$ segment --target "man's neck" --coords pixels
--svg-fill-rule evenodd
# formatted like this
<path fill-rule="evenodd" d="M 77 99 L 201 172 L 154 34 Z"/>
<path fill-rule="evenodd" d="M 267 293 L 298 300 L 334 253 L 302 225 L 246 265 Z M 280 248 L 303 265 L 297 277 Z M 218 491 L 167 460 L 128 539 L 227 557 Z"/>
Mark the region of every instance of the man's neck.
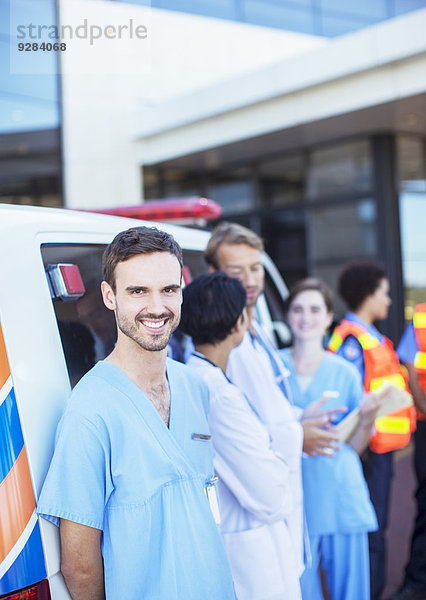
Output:
<path fill-rule="evenodd" d="M 370 311 L 366 308 L 361 306 L 357 311 L 353 311 L 355 315 L 365 323 L 368 325 L 372 325 L 375 319 L 374 318 L 370 313 Z"/>
<path fill-rule="evenodd" d="M 211 344 L 195 344 L 195 350 L 201 354 L 216 366 L 220 368 L 226 374 L 227 362 L 228 364 L 229 355 L 233 347 L 229 340 L 231 338 L 227 338 L 215 345 Z"/>
<path fill-rule="evenodd" d="M 110 362 L 122 370 L 139 388 L 151 402 L 163 421 L 167 427 L 169 427 L 170 415 L 170 391 L 166 371 L 166 363 L 167 349 L 153 352 L 145 350 L 128 338 L 124 339 L 119 337 L 119 339 L 114 350 L 105 360 Z"/>
<path fill-rule="evenodd" d="M 291 353 L 297 374 L 308 375 L 313 375 L 316 371 L 324 356 L 325 351 L 320 340 L 314 339 L 316 340 L 301 340 L 295 341 L 291 349 Z"/>
<path fill-rule="evenodd" d="M 141 390 L 145 392 L 153 387 L 163 384 L 166 379 L 166 365 L 167 349 L 159 351 L 147 351 L 142 348 L 132 340 L 126 339 L 120 339 L 120 336 L 113 351 L 105 360 L 114 364 L 122 370 Z"/>
<path fill-rule="evenodd" d="M 253 326 L 253 321 L 255 313 L 255 306 L 246 307 L 246 308 L 248 323 L 248 329 L 252 335 L 256 335 Z"/>

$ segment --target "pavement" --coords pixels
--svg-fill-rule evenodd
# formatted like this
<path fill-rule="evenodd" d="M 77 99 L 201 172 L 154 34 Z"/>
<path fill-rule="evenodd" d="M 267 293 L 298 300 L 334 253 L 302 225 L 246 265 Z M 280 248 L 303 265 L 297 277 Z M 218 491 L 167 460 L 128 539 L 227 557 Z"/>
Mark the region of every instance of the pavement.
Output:
<path fill-rule="evenodd" d="M 416 508 L 414 495 L 416 487 L 413 459 L 413 447 L 411 443 L 407 448 L 396 452 L 394 456 L 394 474 L 391 491 L 390 516 L 387 534 L 388 553 L 387 564 L 387 583 L 382 598 L 389 598 L 399 589 L 404 577 L 404 570 L 409 556 L 411 535 L 414 523 Z"/>

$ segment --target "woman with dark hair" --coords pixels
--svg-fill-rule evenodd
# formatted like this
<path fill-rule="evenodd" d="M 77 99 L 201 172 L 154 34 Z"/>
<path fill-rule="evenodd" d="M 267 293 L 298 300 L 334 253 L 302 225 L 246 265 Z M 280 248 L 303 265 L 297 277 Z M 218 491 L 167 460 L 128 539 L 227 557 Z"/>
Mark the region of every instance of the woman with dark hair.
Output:
<path fill-rule="evenodd" d="M 281 352 L 281 357 L 289 372 L 288 380 L 294 403 L 303 409 L 322 397 L 324 401 L 323 408 L 328 410 L 343 407 L 349 412 L 360 407 L 361 417 L 360 424 L 348 442 L 329 450 L 328 455 L 307 456 L 302 459 L 303 484 L 306 516 L 312 555 L 312 566 L 306 570 L 301 579 L 303 600 L 323 600 L 319 568 L 320 563 L 325 575 L 326 583 L 332 600 L 369 600 L 368 532 L 377 528 L 375 513 L 370 501 L 358 454 L 367 446 L 373 421 L 380 402 L 373 393 L 363 398 L 361 379 L 355 369 L 344 360 L 325 351 L 323 345 L 324 336 L 331 323 L 333 312 L 331 290 L 322 282 L 315 279 L 301 280 L 291 291 L 287 303 L 287 320 L 293 335 L 293 346 Z"/>
<path fill-rule="evenodd" d="M 293 511 L 293 491 L 290 482 L 290 470 L 300 467 L 302 440 L 291 435 L 290 431 L 277 427 L 272 433 L 261 421 L 242 392 L 228 380 L 225 374 L 230 351 L 241 343 L 247 327 L 246 295 L 241 282 L 220 272 L 198 277 L 185 288 L 182 309 L 181 330 L 192 337 L 195 349 L 187 364 L 198 372 L 210 389 L 210 404 L 209 423 L 215 455 L 214 462 L 218 478 L 218 489 L 222 521 L 220 527 L 230 563 L 238 600 L 301 600 L 296 554 L 287 519 Z"/>

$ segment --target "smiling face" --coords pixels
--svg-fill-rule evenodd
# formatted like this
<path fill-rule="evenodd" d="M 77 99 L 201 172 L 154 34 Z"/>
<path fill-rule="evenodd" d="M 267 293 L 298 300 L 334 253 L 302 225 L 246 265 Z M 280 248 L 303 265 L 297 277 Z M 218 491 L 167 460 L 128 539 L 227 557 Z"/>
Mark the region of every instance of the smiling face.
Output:
<path fill-rule="evenodd" d="M 217 261 L 219 269 L 227 274 L 228 276 L 237 278 L 241 281 L 246 292 L 247 298 L 246 307 L 254 307 L 260 294 L 263 292 L 264 284 L 264 269 L 261 262 L 261 252 L 258 250 L 246 244 L 228 244 L 224 243 L 219 246 L 217 253 Z"/>
<path fill-rule="evenodd" d="M 321 341 L 332 320 L 332 313 L 328 312 L 324 298 L 320 292 L 316 290 L 305 290 L 296 295 L 289 307 L 287 315 L 287 320 L 296 341 L 304 341 L 317 339 Z"/>
<path fill-rule="evenodd" d="M 118 329 L 118 344 L 123 337 L 132 340 L 145 351 L 160 351 L 166 348 L 171 335 L 179 323 L 182 298 L 181 287 L 181 269 L 177 258 L 169 252 L 152 252 L 154 253 L 136 255 L 126 261 L 118 263 L 114 270 L 115 280 L 115 293 L 107 282 L 102 282 L 102 291 L 105 304 L 109 309 L 114 310 Z"/>

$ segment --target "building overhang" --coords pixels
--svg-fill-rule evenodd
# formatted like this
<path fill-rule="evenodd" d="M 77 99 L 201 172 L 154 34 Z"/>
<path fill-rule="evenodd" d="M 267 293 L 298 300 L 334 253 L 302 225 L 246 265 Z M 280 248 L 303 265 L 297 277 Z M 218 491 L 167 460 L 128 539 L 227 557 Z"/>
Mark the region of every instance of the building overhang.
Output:
<path fill-rule="evenodd" d="M 142 127 L 137 138 L 138 158 L 141 165 L 169 164 L 190 168 L 217 168 L 221 165 L 254 159 L 260 155 L 299 150 L 330 141 L 360 135 L 388 132 L 426 134 L 426 9 L 424 9 L 330 41 L 323 46 L 252 73 L 162 104 L 141 115 Z"/>

